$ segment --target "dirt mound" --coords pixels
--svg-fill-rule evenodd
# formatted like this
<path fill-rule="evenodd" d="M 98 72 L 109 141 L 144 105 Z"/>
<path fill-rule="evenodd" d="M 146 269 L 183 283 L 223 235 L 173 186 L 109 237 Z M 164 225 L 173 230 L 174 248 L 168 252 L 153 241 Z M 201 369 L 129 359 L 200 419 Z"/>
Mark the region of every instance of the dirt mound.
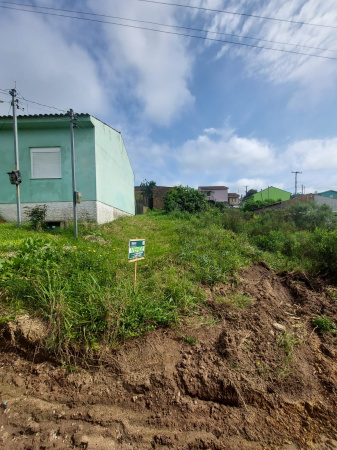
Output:
<path fill-rule="evenodd" d="M 204 314 L 178 330 L 170 329 L 153 331 L 142 338 L 129 342 L 98 368 L 74 371 L 46 361 L 38 363 L 28 358 L 26 354 L 15 352 L 12 343 L 0 353 L 1 406 L 0 411 L 0 444 L 3 448 L 30 449 L 66 448 L 99 449 L 148 449 L 153 448 L 182 449 L 337 449 L 337 415 L 336 390 L 337 386 L 336 339 L 330 333 L 319 335 L 310 322 L 316 314 L 337 318 L 337 304 L 333 289 L 293 273 L 273 274 L 267 267 L 257 266 L 242 272 L 235 285 L 218 285 L 208 291 Z"/>

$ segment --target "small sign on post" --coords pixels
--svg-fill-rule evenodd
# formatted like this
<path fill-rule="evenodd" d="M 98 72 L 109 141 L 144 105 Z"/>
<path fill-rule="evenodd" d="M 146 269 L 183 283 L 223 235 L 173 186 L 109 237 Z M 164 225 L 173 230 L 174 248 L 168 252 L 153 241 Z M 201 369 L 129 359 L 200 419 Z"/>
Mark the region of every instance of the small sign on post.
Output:
<path fill-rule="evenodd" d="M 137 265 L 137 261 L 144 259 L 145 259 L 145 240 L 143 239 L 130 239 L 129 241 L 128 262 L 133 262 L 135 263 L 134 270 L 134 281 L 133 285 L 134 291 L 135 293 L 136 287 Z"/>

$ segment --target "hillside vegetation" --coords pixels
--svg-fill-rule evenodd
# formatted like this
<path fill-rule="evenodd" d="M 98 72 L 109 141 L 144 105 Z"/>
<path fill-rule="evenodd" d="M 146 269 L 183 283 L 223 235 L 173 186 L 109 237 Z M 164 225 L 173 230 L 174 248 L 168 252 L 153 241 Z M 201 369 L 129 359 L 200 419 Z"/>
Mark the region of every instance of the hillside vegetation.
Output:
<path fill-rule="evenodd" d="M 68 357 L 75 350 L 93 355 L 103 345 L 116 346 L 125 340 L 161 326 L 177 326 L 191 317 L 212 323 L 215 319 L 207 308 L 206 289 L 218 283 L 235 283 L 238 270 L 262 260 L 275 270 L 295 270 L 337 281 L 337 234 L 334 217 L 330 210 L 303 205 L 284 211 L 275 211 L 258 216 L 231 209 L 221 210 L 214 208 L 195 213 L 176 211 L 170 213 L 152 212 L 146 215 L 119 219 L 107 225 L 81 224 L 79 228 L 79 239 L 72 238 L 72 229 L 35 232 L 26 224 L 21 231 L 13 224 L 0 224 L 0 258 L 1 322 L 9 322 L 20 314 L 27 313 L 41 318 L 48 327 L 48 334 L 43 343 L 44 348 L 62 357 Z M 133 291 L 133 265 L 127 262 L 128 242 L 132 238 L 146 239 L 146 259 L 138 263 L 136 294 Z"/>
<path fill-rule="evenodd" d="M 296 205 L 290 210 L 267 212 L 259 216 L 232 209 L 205 206 L 197 213 L 199 198 L 189 189 L 181 189 L 170 200 L 171 213 L 153 212 L 146 215 L 120 219 L 107 225 L 81 224 L 77 241 L 72 237 L 73 229 L 34 231 L 26 224 L 21 231 L 13 224 L 1 224 L 0 313 L 0 380 L 1 386 L 0 447 L 22 450 L 30 448 L 78 449 L 91 448 L 127 449 L 228 450 L 298 449 L 330 450 L 337 447 L 337 347 L 336 229 L 332 210 L 311 205 Z M 133 293 L 134 264 L 127 262 L 129 238 L 146 239 L 146 258 L 138 263 L 137 288 Z M 180 194 L 189 198 L 181 202 Z"/>

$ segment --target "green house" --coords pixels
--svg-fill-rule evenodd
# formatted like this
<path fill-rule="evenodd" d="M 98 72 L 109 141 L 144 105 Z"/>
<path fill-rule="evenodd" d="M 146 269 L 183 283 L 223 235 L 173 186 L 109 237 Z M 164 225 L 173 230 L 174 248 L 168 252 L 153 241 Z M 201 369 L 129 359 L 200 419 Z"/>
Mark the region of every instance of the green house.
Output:
<path fill-rule="evenodd" d="M 331 190 L 327 190 L 329 191 L 326 191 L 319 193 L 319 195 L 330 198 L 337 199 L 337 191 Z"/>
<path fill-rule="evenodd" d="M 134 173 L 120 133 L 96 118 L 88 114 L 79 114 L 74 134 L 76 190 L 81 192 L 82 200 L 77 208 L 79 221 L 91 220 L 100 223 L 105 223 L 124 215 L 133 215 L 135 211 L 134 192 Z M 67 115 L 38 115 L 18 116 L 18 134 L 19 168 L 23 178 L 20 187 L 22 217 L 25 221 L 25 207 L 32 207 L 39 203 L 47 205 L 47 221 L 56 222 L 73 220 L 73 207 L 70 121 Z M 7 173 L 15 169 L 13 126 L 13 118 L 10 116 L 0 117 L 0 152 L 3 170 L 0 174 L 0 214 L 6 221 L 16 221 L 16 187 L 10 184 Z"/>
<path fill-rule="evenodd" d="M 288 192 L 278 188 L 271 186 L 269 186 L 269 187 L 257 193 L 252 196 L 255 202 L 256 201 L 261 200 L 259 201 L 269 200 L 274 200 L 276 201 L 280 199 L 282 201 L 289 200 L 291 197 L 291 193 Z"/>

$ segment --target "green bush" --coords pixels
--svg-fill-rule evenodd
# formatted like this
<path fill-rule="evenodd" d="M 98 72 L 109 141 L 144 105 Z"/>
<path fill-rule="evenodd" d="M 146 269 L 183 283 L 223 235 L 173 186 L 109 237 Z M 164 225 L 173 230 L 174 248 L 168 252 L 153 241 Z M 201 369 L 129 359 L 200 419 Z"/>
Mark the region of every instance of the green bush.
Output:
<path fill-rule="evenodd" d="M 180 186 L 177 186 L 167 192 L 164 198 L 164 207 L 167 212 L 171 212 L 175 210 L 184 211 L 191 213 L 201 212 L 206 210 L 208 206 L 207 202 L 205 198 L 205 194 L 193 188 Z"/>
<path fill-rule="evenodd" d="M 247 200 L 242 208 L 243 211 L 253 211 L 260 208 L 264 208 L 262 207 L 273 205 L 273 204 L 281 202 L 281 199 L 275 200 L 274 199 L 258 200 L 254 201 L 253 198 Z"/>
<path fill-rule="evenodd" d="M 37 206 L 31 208 L 29 207 L 24 207 L 25 211 L 25 215 L 26 215 L 33 229 L 38 230 L 47 228 L 46 227 L 46 222 L 47 206 L 45 205 L 35 205 Z"/>
<path fill-rule="evenodd" d="M 331 230 L 336 228 L 336 218 L 333 213 L 332 208 L 328 205 L 324 204 L 318 205 L 314 202 L 303 203 L 297 202 L 286 209 L 289 216 L 293 221 L 297 228 L 305 230 L 313 231 L 317 228 L 327 229 Z"/>

